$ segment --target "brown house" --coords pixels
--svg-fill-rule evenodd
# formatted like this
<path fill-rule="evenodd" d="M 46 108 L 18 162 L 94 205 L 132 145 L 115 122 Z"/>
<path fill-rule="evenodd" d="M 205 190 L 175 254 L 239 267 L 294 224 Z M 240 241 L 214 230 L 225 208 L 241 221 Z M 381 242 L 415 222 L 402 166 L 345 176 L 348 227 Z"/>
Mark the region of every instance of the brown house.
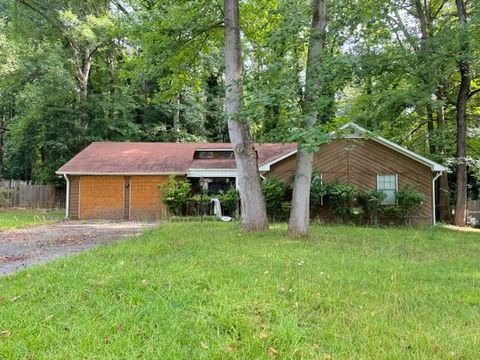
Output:
<path fill-rule="evenodd" d="M 73 219 L 112 219 L 116 220 L 153 219 L 164 217 L 167 213 L 158 185 L 167 182 L 170 175 L 189 179 L 195 189 L 206 188 L 212 193 L 235 186 L 237 174 L 233 153 L 230 144 L 208 143 L 131 143 L 95 142 L 86 148 L 58 170 L 57 174 L 64 176 L 67 183 L 67 217 Z M 388 193 L 384 204 L 395 204 L 395 191 L 409 184 L 415 185 L 426 197 L 416 222 L 430 224 L 435 222 L 435 181 L 446 168 L 381 137 L 375 136 L 353 123 L 348 123 L 331 135 L 331 142 L 322 145 L 314 157 L 314 168 L 324 183 L 335 181 L 352 183 L 362 189 L 379 189 Z M 296 165 L 297 144 L 257 144 L 256 148 L 261 178 L 274 177 L 288 185 L 292 182 Z M 329 214 L 327 210 L 324 214 L 328 221 Z"/>

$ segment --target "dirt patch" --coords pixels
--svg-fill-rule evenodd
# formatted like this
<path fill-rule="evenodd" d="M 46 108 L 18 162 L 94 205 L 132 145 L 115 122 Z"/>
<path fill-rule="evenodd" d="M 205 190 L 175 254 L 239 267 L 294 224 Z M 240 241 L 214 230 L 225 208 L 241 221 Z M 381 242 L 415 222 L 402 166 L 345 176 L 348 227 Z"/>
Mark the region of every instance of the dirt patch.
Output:
<path fill-rule="evenodd" d="M 126 237 L 133 237 L 141 235 L 147 229 L 156 225 L 134 222 L 110 223 L 95 223 L 87 224 L 75 222 L 65 222 L 60 224 L 39 226 L 23 229 L 0 231 L 0 276 L 11 273 L 17 270 L 39 263 L 49 261 L 56 258 L 81 251 Z"/>

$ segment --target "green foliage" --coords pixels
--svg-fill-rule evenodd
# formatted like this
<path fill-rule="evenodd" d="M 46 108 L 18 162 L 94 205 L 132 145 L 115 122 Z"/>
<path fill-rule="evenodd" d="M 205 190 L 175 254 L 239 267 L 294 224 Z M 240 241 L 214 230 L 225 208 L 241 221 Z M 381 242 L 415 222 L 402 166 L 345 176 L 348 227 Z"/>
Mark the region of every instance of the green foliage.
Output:
<path fill-rule="evenodd" d="M 276 220 L 282 212 L 282 203 L 284 199 L 285 191 L 284 185 L 280 180 L 273 178 L 266 178 L 262 183 L 262 192 L 264 196 L 266 206 L 267 214 L 271 219 Z"/>
<path fill-rule="evenodd" d="M 412 218 L 419 213 L 422 204 L 425 199 L 425 195 L 417 190 L 413 185 L 407 185 L 402 189 L 398 191 L 395 195 L 397 200 L 398 212 L 405 224 L 409 224 Z"/>
<path fill-rule="evenodd" d="M 233 215 L 237 209 L 240 199 L 240 194 L 238 190 L 234 187 L 232 187 L 226 191 L 220 190 L 219 195 L 218 193 L 218 198 L 222 206 L 222 210 L 231 215 Z"/>
<path fill-rule="evenodd" d="M 53 172 L 92 141 L 229 141 L 224 113 L 222 4 L 218 2 L 203 0 L 109 2 L 101 0 L 75 1 L 46 0 L 42 1 L 25 0 L 21 2 L 6 0 L 0 3 L 0 130 L 4 148 L 2 176 L 41 182 L 61 182 Z M 384 1 L 376 2 L 328 1 L 328 31 L 318 75 L 322 85 L 313 109 L 306 109 L 304 98 L 306 57 L 311 24 L 311 3 L 303 0 L 248 0 L 240 2 L 243 52 L 246 65 L 243 80 L 245 98 L 242 117 L 249 120 L 255 142 L 296 141 L 307 151 L 315 151 L 326 139 L 327 131 L 339 123 L 353 120 L 387 138 L 440 162 L 456 156 L 455 98 L 458 87 L 458 61 L 464 54 L 459 42 L 467 30 L 471 44 L 467 54 L 471 64 L 472 90 L 478 89 L 480 69 L 480 14 L 478 1 L 467 2 L 470 24 L 467 29 L 458 25 L 453 4 L 429 0 L 422 5 L 429 9 L 429 31 L 425 40 L 421 35 L 415 2 Z M 474 122 L 480 115 L 480 97 L 477 93 L 468 101 L 469 131 L 479 125 Z M 80 95 L 80 69 L 84 68 L 86 58 L 91 59 L 86 98 Z M 480 156 L 478 134 L 468 138 L 468 155 L 476 165 Z M 319 125 L 305 131 L 302 127 L 314 109 L 319 116 Z M 445 115 L 445 126 L 437 126 L 436 121 L 439 114 Z M 427 124 L 433 115 L 435 129 L 427 131 Z M 479 177 L 478 165 L 469 168 Z M 178 113 L 178 130 L 174 126 L 174 116 Z M 430 154 L 429 144 L 433 144 L 435 152 Z"/>
<path fill-rule="evenodd" d="M 202 218 L 210 215 L 210 204 L 211 196 L 209 195 L 207 190 L 203 190 L 200 194 L 196 194 L 188 198 L 185 202 L 185 212 L 180 214 L 184 217 L 195 216 L 199 216 Z"/>
<path fill-rule="evenodd" d="M 361 224 L 363 220 L 363 217 L 365 212 L 363 208 L 361 207 L 352 207 L 350 210 L 350 217 L 354 224 Z"/>
<path fill-rule="evenodd" d="M 207 203 L 210 201 L 211 197 L 208 193 L 203 192 L 203 193 L 194 195 L 187 199 L 196 202 Z"/>
<path fill-rule="evenodd" d="M 191 184 L 187 181 L 182 180 L 178 181 L 176 180 L 175 176 L 170 176 L 168 183 L 159 185 L 159 188 L 163 195 L 162 200 L 169 208 L 172 213 L 176 216 L 181 216 L 188 197 L 191 190 Z"/>
<path fill-rule="evenodd" d="M 385 192 L 374 189 L 363 191 L 358 194 L 358 201 L 364 208 L 369 217 L 369 221 L 371 225 L 378 225 L 378 218 L 379 214 L 383 208 L 382 203 L 386 196 Z"/>
<path fill-rule="evenodd" d="M 352 215 L 352 211 L 353 203 L 358 192 L 358 188 L 351 184 L 345 183 L 333 182 L 326 185 L 326 191 L 328 198 L 328 204 L 331 208 L 335 215 L 341 220 L 345 221 L 349 219 Z"/>

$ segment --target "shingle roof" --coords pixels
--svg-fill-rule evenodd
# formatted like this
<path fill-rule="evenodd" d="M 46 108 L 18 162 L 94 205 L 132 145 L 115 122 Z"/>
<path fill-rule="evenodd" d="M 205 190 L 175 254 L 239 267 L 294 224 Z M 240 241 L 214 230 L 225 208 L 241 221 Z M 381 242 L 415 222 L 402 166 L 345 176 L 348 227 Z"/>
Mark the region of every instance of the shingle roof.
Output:
<path fill-rule="evenodd" d="M 224 168 L 228 169 L 235 168 L 235 161 L 218 159 L 206 160 L 192 159 L 196 149 L 222 149 L 231 150 L 231 144 L 225 143 L 157 143 L 113 142 L 94 142 L 87 147 L 59 169 L 56 174 L 120 174 L 124 175 L 131 174 L 187 174 L 189 167 L 200 168 Z M 255 144 L 260 166 L 285 155 L 296 149 L 296 144 Z"/>

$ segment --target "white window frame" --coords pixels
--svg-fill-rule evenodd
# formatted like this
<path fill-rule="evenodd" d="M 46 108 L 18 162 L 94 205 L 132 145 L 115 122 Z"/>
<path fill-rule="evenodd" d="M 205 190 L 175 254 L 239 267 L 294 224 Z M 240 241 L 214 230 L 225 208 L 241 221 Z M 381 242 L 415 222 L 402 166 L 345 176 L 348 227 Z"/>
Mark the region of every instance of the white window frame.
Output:
<path fill-rule="evenodd" d="M 395 192 L 398 192 L 398 174 L 387 174 L 383 173 L 381 174 L 377 174 L 377 190 L 378 190 L 382 191 L 386 189 L 380 189 L 380 177 L 385 176 L 390 176 L 394 175 L 395 177 Z M 382 205 L 386 206 L 389 205 L 397 205 L 397 201 L 395 199 L 394 203 L 383 203 L 382 201 Z"/>

